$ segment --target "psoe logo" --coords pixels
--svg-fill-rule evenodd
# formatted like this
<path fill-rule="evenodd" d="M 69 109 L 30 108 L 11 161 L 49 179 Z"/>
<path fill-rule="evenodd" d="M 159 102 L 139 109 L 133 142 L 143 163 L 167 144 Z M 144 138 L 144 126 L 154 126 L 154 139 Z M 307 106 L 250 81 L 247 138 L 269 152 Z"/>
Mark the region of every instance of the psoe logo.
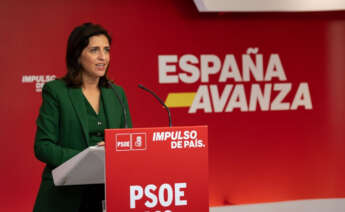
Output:
<path fill-rule="evenodd" d="M 115 141 L 116 151 L 129 151 L 146 150 L 147 148 L 147 144 L 146 133 L 126 133 L 122 134 L 117 134 L 116 137 Z"/>

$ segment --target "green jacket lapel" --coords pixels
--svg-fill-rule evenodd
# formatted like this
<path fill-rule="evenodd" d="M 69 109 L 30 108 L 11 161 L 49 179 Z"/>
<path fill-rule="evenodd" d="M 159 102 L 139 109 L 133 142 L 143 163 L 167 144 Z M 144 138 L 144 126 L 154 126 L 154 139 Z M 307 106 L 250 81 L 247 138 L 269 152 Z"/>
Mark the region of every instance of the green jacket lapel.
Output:
<path fill-rule="evenodd" d="M 69 93 L 70 99 L 81 124 L 85 138 L 85 139 L 88 145 L 89 144 L 88 125 L 87 118 L 87 114 L 86 107 L 84 102 L 84 98 L 82 93 L 81 88 L 69 88 Z"/>

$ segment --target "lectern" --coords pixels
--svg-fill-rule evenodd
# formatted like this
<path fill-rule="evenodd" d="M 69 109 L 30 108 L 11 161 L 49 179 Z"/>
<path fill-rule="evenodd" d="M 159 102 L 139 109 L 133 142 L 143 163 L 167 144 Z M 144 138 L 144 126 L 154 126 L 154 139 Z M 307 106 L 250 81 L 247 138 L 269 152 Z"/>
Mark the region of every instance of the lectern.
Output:
<path fill-rule="evenodd" d="M 54 183 L 58 185 L 68 185 L 105 183 L 107 212 L 126 211 L 166 212 L 191 211 L 205 212 L 209 211 L 208 198 L 208 135 L 207 126 L 188 126 L 184 127 L 161 127 L 153 128 L 105 129 L 105 149 L 101 147 L 90 147 L 63 164 L 53 171 Z"/>

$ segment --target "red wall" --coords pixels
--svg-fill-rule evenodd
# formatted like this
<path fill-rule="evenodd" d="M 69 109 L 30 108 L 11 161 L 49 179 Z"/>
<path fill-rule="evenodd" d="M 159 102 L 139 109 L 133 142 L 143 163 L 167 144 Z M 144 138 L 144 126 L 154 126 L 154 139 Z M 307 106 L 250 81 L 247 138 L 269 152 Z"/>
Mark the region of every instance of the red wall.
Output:
<path fill-rule="evenodd" d="M 0 5 L 0 43 L 1 85 L 0 94 L 2 101 L 0 105 L 1 117 L 2 153 L 0 158 L 2 190 L 0 194 L 2 211 L 31 211 L 38 188 L 43 164 L 36 160 L 33 153 L 33 146 L 35 131 L 35 121 L 41 101 L 40 93 L 35 91 L 36 83 L 22 83 L 23 76 L 50 75 L 63 76 L 65 72 L 64 56 L 68 35 L 75 26 L 88 21 L 100 23 L 111 32 L 113 39 L 111 66 L 109 76 L 125 89 L 130 106 L 134 127 L 167 126 L 167 116 L 164 110 L 147 94 L 137 88 L 137 84 L 141 83 L 154 90 L 164 99 L 172 92 L 196 92 L 200 86 L 218 85 L 220 96 L 226 85 L 243 85 L 248 103 L 252 85 L 256 83 L 263 87 L 268 84 L 291 83 L 292 89 L 283 101 L 291 103 L 301 82 L 308 84 L 312 109 L 301 106 L 295 110 L 241 111 L 237 108 L 230 112 L 205 113 L 202 109 L 192 114 L 188 112 L 188 107 L 172 108 L 173 124 L 177 126 L 207 124 L 209 128 L 210 205 L 238 204 L 316 198 L 345 197 L 345 130 L 343 119 L 345 115 L 345 12 L 315 13 L 289 13 L 285 14 L 269 13 L 221 13 L 199 14 L 192 1 L 106 1 L 41 1 L 20 2 L 5 0 Z M 180 57 L 190 53 L 200 60 L 201 55 L 213 54 L 220 58 L 223 66 L 225 55 L 234 55 L 242 75 L 243 71 L 242 57 L 250 47 L 257 47 L 263 58 L 263 67 L 267 67 L 270 55 L 275 54 L 279 56 L 286 78 L 284 82 L 275 77 L 270 81 L 257 81 L 252 76 L 248 82 L 230 80 L 219 83 L 219 74 L 211 75 L 209 82 L 159 84 L 158 55 L 176 55 Z M 272 90 L 271 100 L 280 92 Z M 185 73 L 178 65 L 175 73 Z M 200 68 L 199 62 L 195 67 Z"/>

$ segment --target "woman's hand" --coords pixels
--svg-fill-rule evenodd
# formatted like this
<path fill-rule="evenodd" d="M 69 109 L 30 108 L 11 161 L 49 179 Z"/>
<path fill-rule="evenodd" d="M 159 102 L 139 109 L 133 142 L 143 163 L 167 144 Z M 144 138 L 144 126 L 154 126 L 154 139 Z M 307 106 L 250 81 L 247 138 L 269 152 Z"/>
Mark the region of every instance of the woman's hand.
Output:
<path fill-rule="evenodd" d="M 105 146 L 105 142 L 103 141 L 101 141 L 97 143 L 97 146 Z"/>

